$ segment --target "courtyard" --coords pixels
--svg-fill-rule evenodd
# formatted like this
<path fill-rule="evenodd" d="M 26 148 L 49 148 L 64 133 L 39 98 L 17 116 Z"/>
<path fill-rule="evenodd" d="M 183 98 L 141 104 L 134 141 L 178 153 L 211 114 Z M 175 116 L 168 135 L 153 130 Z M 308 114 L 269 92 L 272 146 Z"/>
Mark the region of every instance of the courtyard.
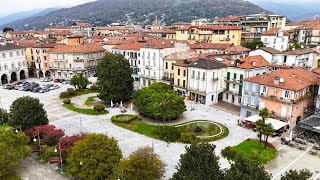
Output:
<path fill-rule="evenodd" d="M 73 86 L 69 85 L 61 85 L 60 89 L 43 94 L 37 94 L 29 92 L 15 91 L 0 89 L 1 100 L 3 108 L 8 109 L 13 101 L 17 98 L 28 95 L 34 97 L 39 98 L 47 112 L 50 123 L 64 130 L 67 135 L 70 135 L 82 132 L 95 133 L 103 133 L 113 137 L 117 140 L 125 158 L 132 152 L 143 146 L 153 146 L 155 151 L 167 165 L 164 179 L 170 178 L 175 171 L 175 167 L 178 163 L 181 154 L 185 152 L 185 144 L 177 143 L 172 143 L 168 144 L 162 141 L 156 140 L 122 128 L 115 125 L 111 122 L 112 115 L 120 114 L 120 108 L 108 108 L 109 114 L 97 116 L 84 115 L 68 110 L 62 106 L 63 104 L 59 97 L 59 93 Z M 177 121 L 172 121 L 171 125 L 200 119 L 212 121 L 225 125 L 229 128 L 229 134 L 226 138 L 213 142 L 216 146 L 216 154 L 220 156 L 221 168 L 228 168 L 229 164 L 227 160 L 220 155 L 221 150 L 228 146 L 234 146 L 249 138 L 256 138 L 258 134 L 251 130 L 238 126 L 237 123 L 238 116 L 211 107 L 207 107 L 200 104 L 192 104 L 195 110 L 191 111 L 191 103 L 188 101 L 186 102 L 187 110 Z M 312 156 L 308 151 L 311 147 L 311 145 L 304 151 L 284 145 L 280 143 L 280 137 L 269 139 L 274 143 L 279 152 L 275 160 L 265 166 L 267 171 L 273 174 L 274 179 L 279 179 L 284 172 L 290 169 L 299 169 L 306 168 L 313 172 L 313 178 L 319 178 L 320 164 L 318 163 L 320 156 Z M 86 99 L 96 94 L 88 94 L 72 98 L 72 102 L 77 106 L 82 107 Z M 25 173 L 29 167 L 19 168 L 18 174 L 24 179 L 34 179 L 29 173 Z M 135 110 L 127 109 L 127 114 L 137 114 Z M 47 176 L 48 179 L 54 179 L 50 173 Z M 42 171 L 40 167 L 32 171 Z M 152 120 L 145 120 L 149 122 Z"/>

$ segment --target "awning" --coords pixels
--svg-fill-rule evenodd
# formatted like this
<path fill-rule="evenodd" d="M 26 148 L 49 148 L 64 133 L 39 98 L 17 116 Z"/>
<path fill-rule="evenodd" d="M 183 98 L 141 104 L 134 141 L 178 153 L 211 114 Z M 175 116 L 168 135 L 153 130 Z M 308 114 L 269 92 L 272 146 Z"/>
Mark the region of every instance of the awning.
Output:
<path fill-rule="evenodd" d="M 299 127 L 305 129 L 318 133 L 320 133 L 320 116 L 319 114 L 315 114 L 305 119 L 298 123 Z"/>
<path fill-rule="evenodd" d="M 271 124 L 275 130 L 278 130 L 288 125 L 288 123 L 278 120 L 272 118 L 268 118 L 267 120 L 266 118 L 266 124 Z M 253 124 L 257 122 L 259 120 L 263 118 L 259 117 L 259 115 L 254 115 L 246 118 L 245 117 L 245 121 L 248 121 L 253 123 Z"/>
<path fill-rule="evenodd" d="M 136 74 L 135 74 L 130 75 L 134 78 L 140 78 L 140 75 Z"/>

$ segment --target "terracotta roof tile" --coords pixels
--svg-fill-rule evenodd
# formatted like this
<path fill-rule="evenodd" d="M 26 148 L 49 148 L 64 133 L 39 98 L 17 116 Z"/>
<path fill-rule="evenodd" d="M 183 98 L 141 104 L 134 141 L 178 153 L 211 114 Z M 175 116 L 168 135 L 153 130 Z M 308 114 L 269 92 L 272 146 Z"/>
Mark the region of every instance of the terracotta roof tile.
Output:
<path fill-rule="evenodd" d="M 233 45 L 231 44 L 214 43 L 199 43 L 197 44 L 192 44 L 190 45 L 190 49 L 222 49 L 224 50 L 231 47 Z"/>
<path fill-rule="evenodd" d="M 261 49 L 271 54 L 282 54 L 282 52 L 273 48 L 269 47 L 261 47 L 258 49 Z"/>
<path fill-rule="evenodd" d="M 242 46 L 236 46 L 234 45 L 226 49 L 226 51 L 237 53 L 248 52 L 252 50 L 247 48 L 246 48 Z"/>
<path fill-rule="evenodd" d="M 99 52 L 103 52 L 106 50 L 100 46 L 96 44 L 87 44 L 83 45 L 58 45 L 54 47 L 54 48 L 47 52 L 56 53 L 86 53 Z"/>
<path fill-rule="evenodd" d="M 319 82 L 318 75 L 312 72 L 307 70 L 300 67 L 296 67 L 298 68 L 286 69 L 281 69 L 273 72 L 269 74 L 265 74 L 257 76 L 244 79 L 246 81 L 258 83 L 263 85 L 275 87 L 283 89 L 290 90 L 298 91 L 303 89 L 309 86 L 317 84 Z M 283 82 L 281 82 L 278 84 L 274 84 L 275 77 L 276 78 L 283 78 Z"/>
<path fill-rule="evenodd" d="M 276 36 L 276 35 L 280 30 L 281 32 L 281 28 L 275 28 L 271 29 L 268 31 L 261 33 L 262 36 Z M 284 32 L 284 36 L 289 36 L 289 33 L 285 31 L 282 32 Z"/>
<path fill-rule="evenodd" d="M 238 60 L 232 64 L 228 64 L 229 66 L 234 67 L 245 69 L 251 69 L 265 67 L 271 66 L 269 65 L 271 64 L 260 55 L 256 55 L 258 56 L 250 56 L 242 58 Z"/>
<path fill-rule="evenodd" d="M 301 55 L 306 54 L 313 53 L 316 51 L 310 48 L 303 48 L 305 49 L 300 49 L 288 51 L 287 51 L 282 54 L 291 55 Z"/>

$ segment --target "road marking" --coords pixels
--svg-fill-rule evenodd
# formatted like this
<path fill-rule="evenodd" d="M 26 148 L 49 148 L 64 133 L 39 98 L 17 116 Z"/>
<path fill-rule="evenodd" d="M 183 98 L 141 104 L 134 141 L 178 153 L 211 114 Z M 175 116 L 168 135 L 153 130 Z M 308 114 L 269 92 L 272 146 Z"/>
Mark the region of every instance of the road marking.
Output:
<path fill-rule="evenodd" d="M 285 145 L 281 146 L 278 150 L 279 151 L 287 146 Z"/>
<path fill-rule="evenodd" d="M 290 163 L 284 168 L 274 176 L 273 176 L 272 180 L 273 180 L 282 174 L 285 170 L 291 166 L 303 156 L 307 153 L 308 153 L 311 148 L 312 150 L 312 147 L 311 147 L 308 149 L 297 158 Z"/>

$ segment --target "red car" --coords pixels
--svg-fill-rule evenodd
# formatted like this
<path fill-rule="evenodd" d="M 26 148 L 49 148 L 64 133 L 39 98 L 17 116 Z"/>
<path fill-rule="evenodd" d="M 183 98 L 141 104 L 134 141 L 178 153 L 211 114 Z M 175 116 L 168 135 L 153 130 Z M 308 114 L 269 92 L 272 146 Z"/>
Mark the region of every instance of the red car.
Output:
<path fill-rule="evenodd" d="M 59 83 L 60 81 L 60 79 L 56 79 L 55 78 L 54 83 Z"/>

